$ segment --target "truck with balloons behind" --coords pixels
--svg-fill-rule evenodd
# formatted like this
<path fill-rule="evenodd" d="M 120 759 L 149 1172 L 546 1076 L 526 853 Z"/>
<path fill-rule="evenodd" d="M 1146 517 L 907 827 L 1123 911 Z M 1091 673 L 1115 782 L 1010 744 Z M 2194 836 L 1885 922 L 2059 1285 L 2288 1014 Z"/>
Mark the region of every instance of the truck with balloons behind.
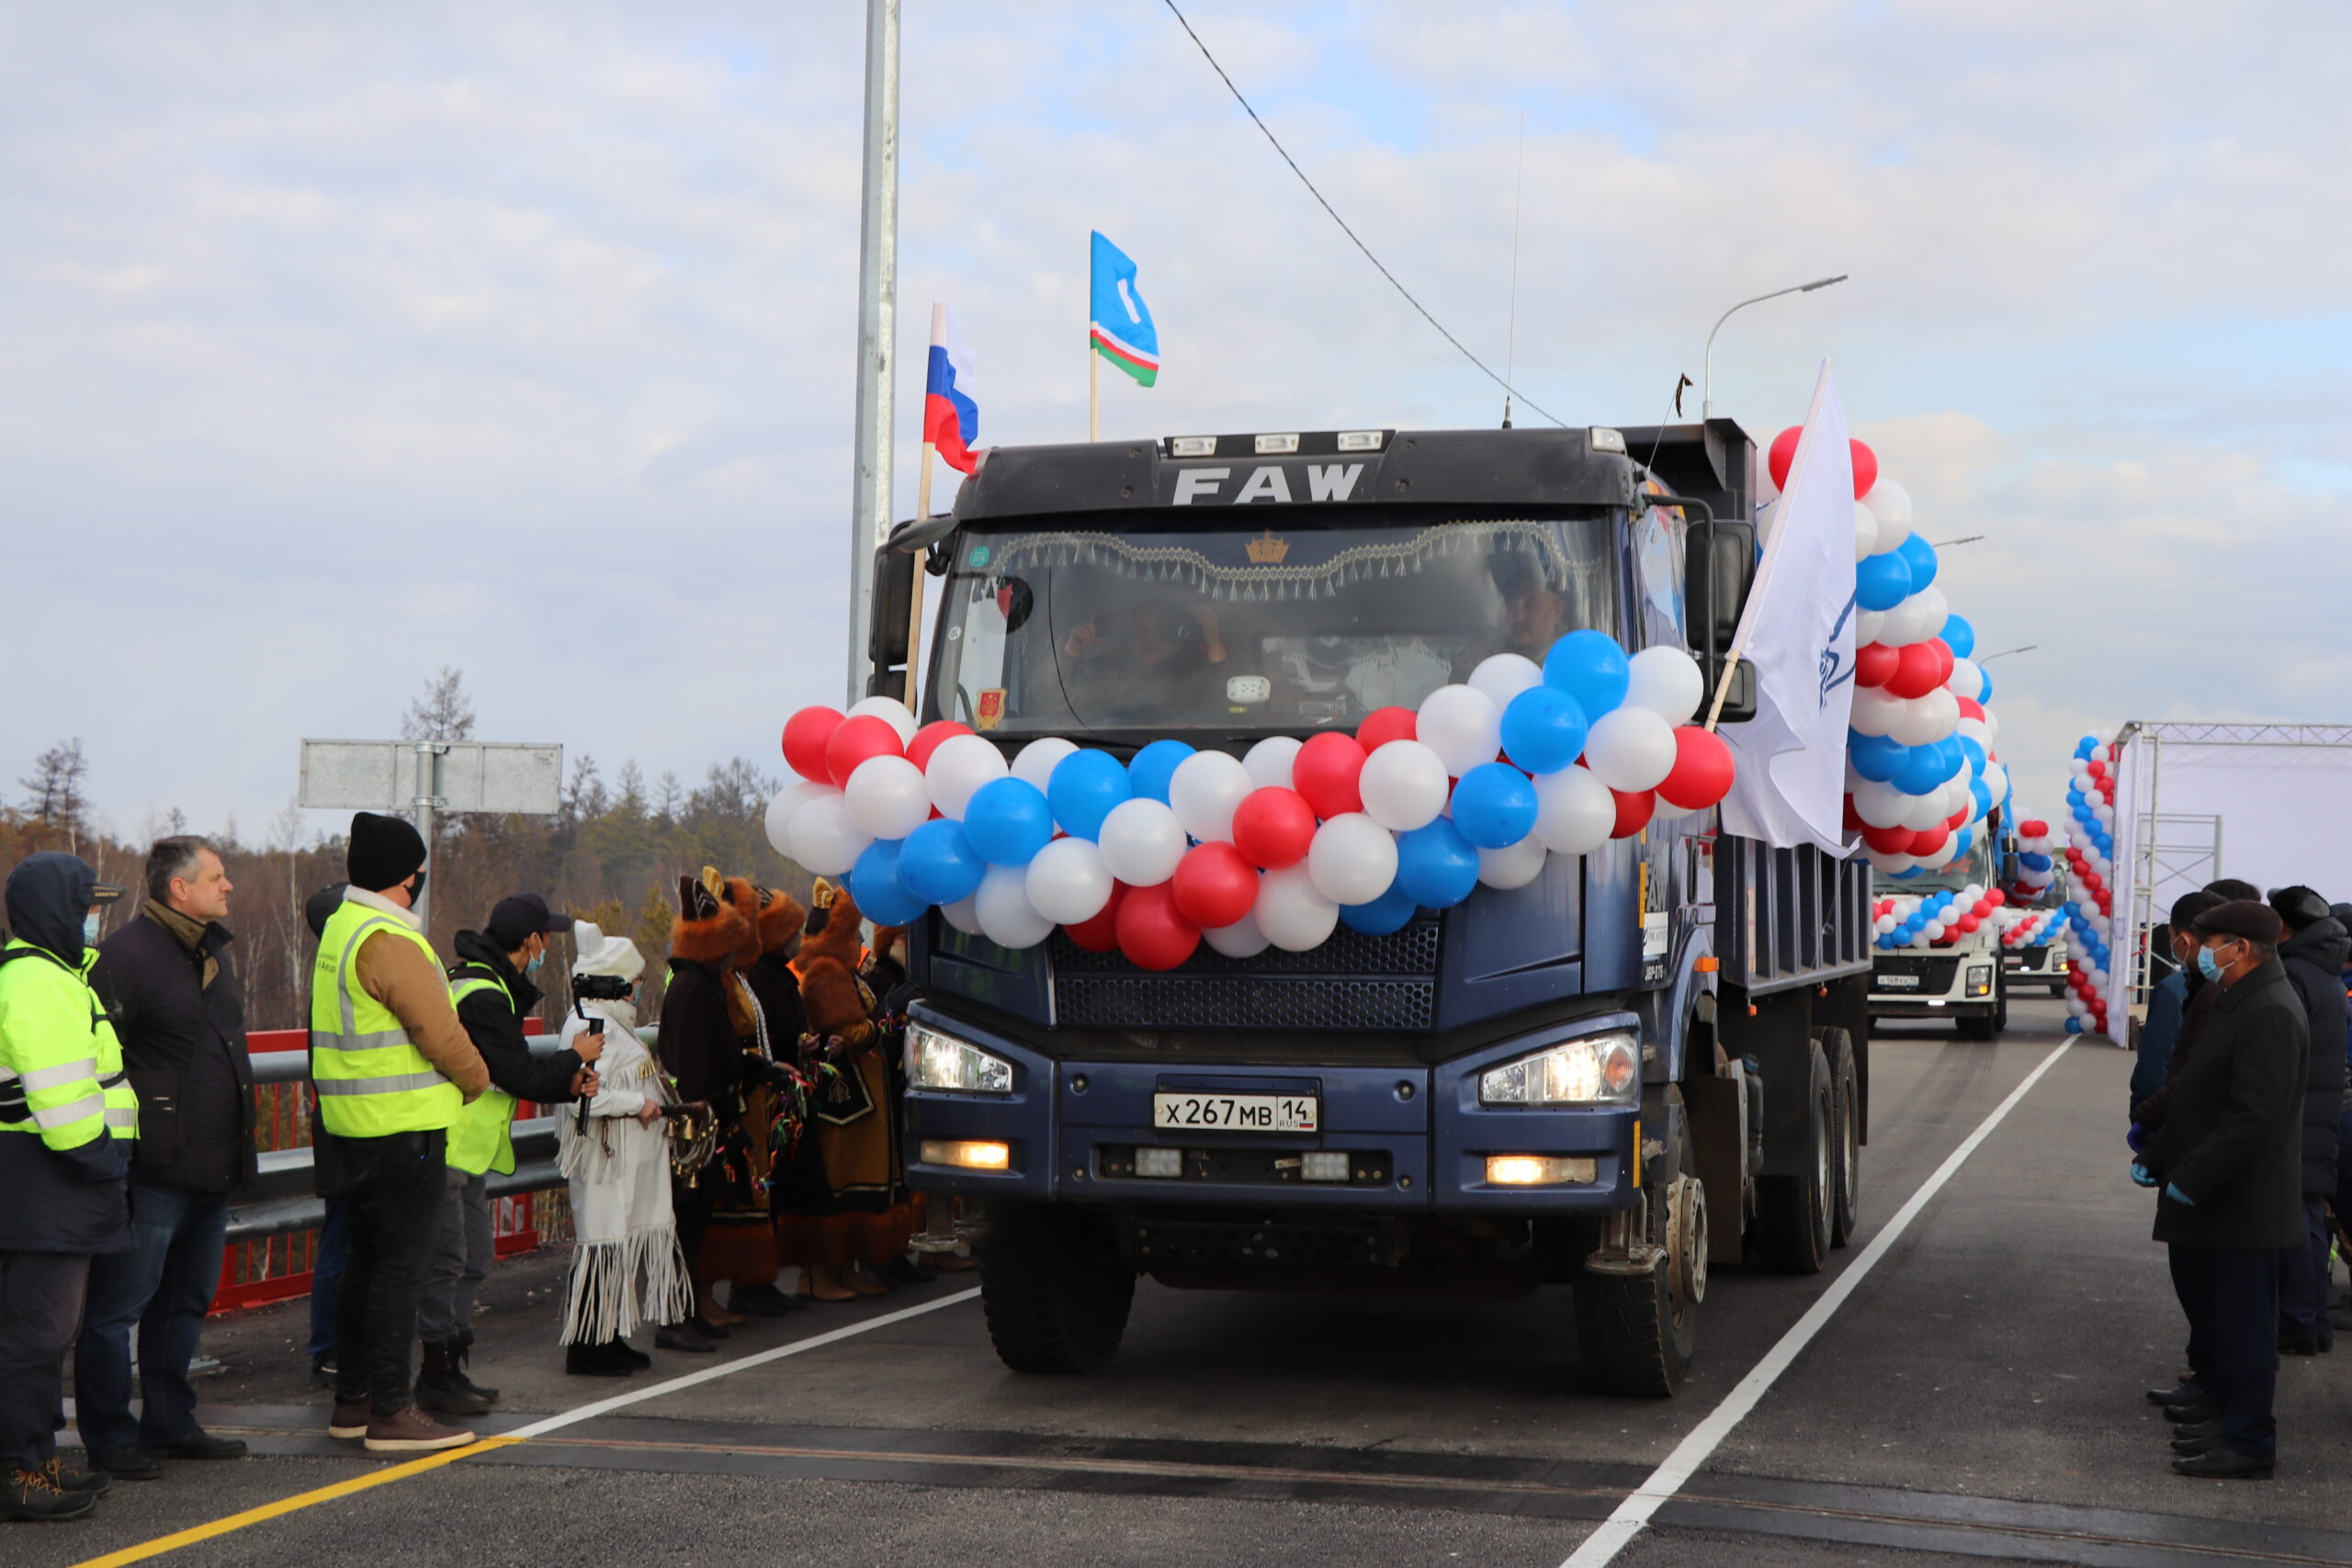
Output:
<path fill-rule="evenodd" d="M 867 918 L 911 931 L 902 1135 L 909 1183 L 977 1224 L 987 1325 L 1002 1360 L 1021 1371 L 1078 1371 L 1114 1351 L 1140 1276 L 1174 1288 L 1509 1295 L 1566 1285 L 1583 1380 L 1611 1392 L 1665 1396 L 1684 1381 L 1711 1268 L 1732 1263 L 1810 1273 L 1855 1231 L 1868 1116 L 1871 874 L 1862 859 L 1768 845 L 1721 830 L 1734 759 L 1710 722 L 1754 716 L 1754 669 L 1728 653 L 1757 566 L 1758 452 L 1736 423 L 1638 429 L 1272 432 L 990 449 L 947 514 L 902 524 L 876 556 L 871 695 L 846 713 L 805 708 L 785 731 L 797 784 L 771 809 L 770 836 L 811 872 L 845 878 Z M 919 715 L 899 702 L 915 687 L 910 647 L 928 649 Z"/>

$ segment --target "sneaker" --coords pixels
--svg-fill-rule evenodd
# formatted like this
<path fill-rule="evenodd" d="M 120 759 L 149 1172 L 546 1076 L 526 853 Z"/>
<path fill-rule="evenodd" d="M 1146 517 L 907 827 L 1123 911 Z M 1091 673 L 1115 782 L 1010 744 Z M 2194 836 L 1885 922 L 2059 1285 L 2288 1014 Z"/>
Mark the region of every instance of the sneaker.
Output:
<path fill-rule="evenodd" d="M 112 1477 L 103 1470 L 84 1471 L 67 1468 L 61 1456 L 53 1455 L 42 1468 L 44 1472 L 61 1490 L 70 1493 L 83 1493 L 95 1497 L 106 1495 L 111 1488 Z"/>
<path fill-rule="evenodd" d="M 338 1373 L 334 1353 L 330 1351 L 314 1358 L 311 1364 L 311 1381 L 315 1386 L 332 1392 L 335 1389 Z"/>
<path fill-rule="evenodd" d="M 215 1436 L 198 1427 L 172 1439 L 165 1450 L 170 1458 L 184 1460 L 216 1461 L 242 1458 L 248 1453 L 248 1445 L 242 1439 Z"/>
<path fill-rule="evenodd" d="M 365 1397 L 348 1401 L 338 1396 L 330 1417 L 328 1434 L 332 1438 L 345 1439 L 362 1438 L 366 1437 L 372 1418 L 370 1402 Z"/>
<path fill-rule="evenodd" d="M 442 1450 L 469 1445 L 477 1440 L 474 1431 L 444 1426 L 413 1406 L 390 1416 L 372 1416 L 365 1430 L 366 1450 L 378 1453 L 401 1453 Z"/>
<path fill-rule="evenodd" d="M 49 1522 L 80 1518 L 95 1511 L 96 1495 L 85 1491 L 68 1491 L 52 1481 L 45 1470 L 17 1469 L 0 1485 L 0 1514 L 16 1520 Z"/>
<path fill-rule="evenodd" d="M 134 1444 L 91 1456 L 91 1462 L 99 1470 L 117 1479 L 137 1481 L 155 1480 L 164 1473 L 161 1457 L 150 1449 Z"/>

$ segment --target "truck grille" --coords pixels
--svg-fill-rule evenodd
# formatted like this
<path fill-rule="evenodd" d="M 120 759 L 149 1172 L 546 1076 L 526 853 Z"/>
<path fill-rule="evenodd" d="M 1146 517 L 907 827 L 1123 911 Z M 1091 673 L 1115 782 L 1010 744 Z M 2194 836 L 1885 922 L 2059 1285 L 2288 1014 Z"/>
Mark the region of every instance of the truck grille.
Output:
<path fill-rule="evenodd" d="M 2030 945 L 2018 950 L 2023 959 L 2024 967 L 2030 970 L 2039 970 L 2043 966 L 2048 955 L 2048 945 Z"/>
<path fill-rule="evenodd" d="M 1161 973 L 1141 970 L 1120 954 L 1089 953 L 1057 931 L 1048 942 L 1054 974 L 1057 1023 L 1069 1027 L 1350 1031 L 1371 1032 L 1426 1030 L 1434 1023 L 1440 927 L 1433 921 L 1417 921 L 1388 936 L 1371 937 L 1341 927 L 1322 945 L 1303 954 L 1271 949 L 1247 961 L 1227 958 L 1204 946 L 1181 967 Z"/>
<path fill-rule="evenodd" d="M 1915 994 L 1941 997 L 1951 989 L 1960 964 L 1958 956 L 1880 955 L 1874 963 L 1877 973 L 1916 975 L 1922 977 Z"/>

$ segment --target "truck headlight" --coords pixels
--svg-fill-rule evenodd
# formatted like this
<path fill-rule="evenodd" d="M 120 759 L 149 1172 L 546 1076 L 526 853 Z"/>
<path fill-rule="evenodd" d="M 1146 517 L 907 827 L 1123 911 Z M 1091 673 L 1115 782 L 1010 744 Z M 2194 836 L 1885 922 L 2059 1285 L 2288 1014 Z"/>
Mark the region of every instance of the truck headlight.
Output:
<path fill-rule="evenodd" d="M 1966 969 L 1966 994 L 1971 997 L 1987 996 L 1991 992 L 1993 969 L 1988 965 L 1972 965 Z"/>
<path fill-rule="evenodd" d="M 1479 1081 L 1479 1100 L 1489 1105 L 1631 1104 L 1639 1094 L 1639 1046 L 1633 1034 L 1611 1033 L 1570 1041 L 1483 1072 Z"/>
<path fill-rule="evenodd" d="M 905 1030 L 904 1062 L 908 1083 L 917 1089 L 972 1093 L 1006 1094 L 1012 1090 L 1012 1065 L 967 1042 L 916 1022 L 910 1022 Z"/>

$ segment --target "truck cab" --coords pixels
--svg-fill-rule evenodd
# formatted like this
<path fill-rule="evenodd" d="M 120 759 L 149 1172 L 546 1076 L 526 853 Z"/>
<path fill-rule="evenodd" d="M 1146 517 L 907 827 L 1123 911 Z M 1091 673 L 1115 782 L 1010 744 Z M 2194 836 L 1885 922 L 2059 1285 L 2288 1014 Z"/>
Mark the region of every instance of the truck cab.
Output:
<path fill-rule="evenodd" d="M 1879 952 L 1874 958 L 1869 1008 L 1871 1018 L 1951 1020 L 1963 1038 L 1996 1039 L 2007 1026 L 2006 956 L 1996 922 L 1987 919 L 1968 932 L 1953 932 L 1932 943 Z M 1878 897 L 1920 897 L 1973 888 L 1979 892 L 1996 886 L 1996 863 L 1991 852 L 1993 835 L 1981 835 L 1965 852 L 1940 868 L 1924 869 L 1908 877 L 1877 876 L 1874 890 Z"/>
<path fill-rule="evenodd" d="M 1667 1394 L 1683 1379 L 1710 1265 L 1753 1258 L 1809 1270 L 1851 1229 L 1867 1106 L 1868 879 L 1855 863 L 1725 837 L 1712 810 L 1660 819 L 1582 858 L 1553 854 L 1535 878 L 1373 935 L 1344 926 L 1313 951 L 1196 955 L 1161 974 L 1055 933 L 1036 947 L 1009 951 L 933 913 L 913 932 L 904 1137 L 910 1183 L 988 1214 L 979 1255 L 991 1337 L 1018 1371 L 1077 1371 L 1115 1348 L 1139 1274 L 1177 1288 L 1510 1292 L 1569 1284 L 1587 1378 L 1619 1392 Z M 940 581 L 921 716 L 958 719 L 1007 750 L 1053 736 L 1125 757 L 1163 737 L 1239 754 L 1264 738 L 1352 729 L 1374 709 L 1413 706 L 1498 652 L 1541 660 L 1561 635 L 1597 626 L 1634 650 L 1664 640 L 1690 648 L 1714 687 L 1755 561 L 1748 437 L 1729 420 L 1668 429 L 1251 434 L 992 450 L 946 516 L 902 525 L 877 562 L 876 690 L 898 691 L 911 557 Z M 1752 714 L 1751 684 L 1736 673 L 1730 717 Z"/>

